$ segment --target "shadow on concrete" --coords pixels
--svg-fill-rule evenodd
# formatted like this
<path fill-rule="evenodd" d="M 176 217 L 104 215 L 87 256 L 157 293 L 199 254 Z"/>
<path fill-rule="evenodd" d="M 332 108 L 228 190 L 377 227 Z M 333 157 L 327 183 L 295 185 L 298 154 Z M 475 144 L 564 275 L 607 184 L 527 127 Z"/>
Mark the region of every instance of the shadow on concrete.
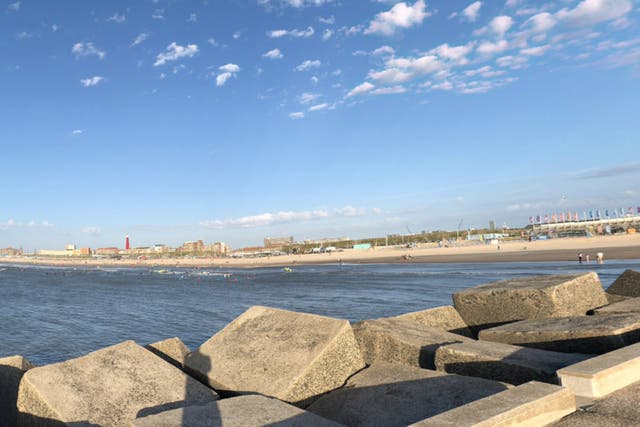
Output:
<path fill-rule="evenodd" d="M 544 341 L 536 342 L 512 342 L 508 344 L 538 349 L 547 350 L 565 353 L 602 354 L 630 345 L 635 343 L 640 342 L 640 329 L 616 335 L 607 335 L 591 337 Z"/>

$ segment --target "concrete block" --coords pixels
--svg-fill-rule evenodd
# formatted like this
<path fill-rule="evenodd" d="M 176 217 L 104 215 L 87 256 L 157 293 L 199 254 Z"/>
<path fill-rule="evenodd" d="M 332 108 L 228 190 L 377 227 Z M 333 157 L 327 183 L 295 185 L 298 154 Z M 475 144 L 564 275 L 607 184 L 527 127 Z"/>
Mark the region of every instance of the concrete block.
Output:
<path fill-rule="evenodd" d="M 630 313 L 640 313 L 640 298 L 628 298 L 623 301 L 611 304 L 601 308 L 595 310 L 595 314 L 599 315 L 600 314 Z"/>
<path fill-rule="evenodd" d="M 571 389 L 576 395 L 594 398 L 601 398 L 636 382 L 640 381 L 640 343 L 638 343 L 562 368 L 558 372 L 562 385 Z"/>
<path fill-rule="evenodd" d="M 640 381 L 616 391 L 602 398 L 595 401 L 593 406 L 589 410 L 605 416 L 627 420 L 629 425 L 640 422 Z"/>
<path fill-rule="evenodd" d="M 551 275 L 515 278 L 487 284 L 461 291 L 453 295 L 454 305 L 466 323 L 473 329 L 479 329 L 525 319 L 536 319 L 584 315 L 590 310 L 606 305 L 608 302 L 597 274 L 592 272 L 580 275 Z"/>
<path fill-rule="evenodd" d="M 450 306 L 442 306 L 434 308 L 405 314 L 387 318 L 390 320 L 406 320 L 414 322 L 422 326 L 433 328 L 440 328 L 456 334 L 471 337 L 473 336 L 468 326 L 454 307 Z"/>
<path fill-rule="evenodd" d="M 146 345 L 145 348 L 173 365 L 181 369 L 184 367 L 184 361 L 186 357 L 191 351 L 178 337 L 176 337 Z"/>
<path fill-rule="evenodd" d="M 324 396 L 311 405 L 308 410 L 321 416 L 349 426 L 405 426 L 465 404 L 491 395 L 506 390 L 507 386 L 501 383 L 484 379 L 467 377 L 400 365 L 383 363 L 377 363 L 350 378 L 345 387 L 334 391 Z"/>
<path fill-rule="evenodd" d="M 636 342 L 640 340 L 640 313 L 622 313 L 605 315 L 570 317 L 551 319 L 525 320 L 481 331 L 479 335 L 480 340 L 492 341 L 562 352 L 575 352 L 587 354 L 602 354 Z"/>
<path fill-rule="evenodd" d="M 27 359 L 19 355 L 0 358 L 0 426 L 9 426 L 16 425 L 18 412 L 16 404 L 17 400 L 18 390 L 21 379 L 25 372 L 34 367 Z"/>
<path fill-rule="evenodd" d="M 339 427 L 339 424 L 275 399 L 259 395 L 247 395 L 222 400 L 205 405 L 180 408 L 137 419 L 130 424 L 134 427 L 179 427 L 183 426 L 196 427 L 260 427 L 264 426 L 295 427 Z"/>
<path fill-rule="evenodd" d="M 448 332 L 443 329 L 424 326 L 413 321 L 400 318 L 390 318 L 386 319 L 370 320 L 357 323 L 352 327 L 366 363 L 370 365 L 378 361 L 403 364 L 411 366 L 435 369 L 435 353 L 437 348 L 443 345 L 473 340 L 466 337 Z"/>
<path fill-rule="evenodd" d="M 578 411 L 551 425 L 554 427 L 636 427 L 640 426 L 640 421 L 628 420 L 608 416 L 586 411 Z"/>
<path fill-rule="evenodd" d="M 626 296 L 609 293 L 608 291 L 604 291 L 608 301 L 608 304 L 612 304 L 624 301 L 633 298 Z"/>
<path fill-rule="evenodd" d="M 18 408 L 25 425 L 39 425 L 37 420 L 45 419 L 75 425 L 97 424 L 103 426 L 122 426 L 138 417 L 182 406 L 208 403 L 218 399 L 216 393 L 132 341 L 127 341 L 120 344 L 105 348 L 76 359 L 31 369 L 23 376 L 18 392 Z"/>
<path fill-rule="evenodd" d="M 365 366 L 362 356 L 351 327 L 348 321 L 308 314 L 256 306 L 249 309 L 206 342 L 196 351 L 187 356 L 185 363 L 188 370 L 217 390 L 230 394 L 259 393 L 302 406 L 306 405 L 309 399 L 342 386 L 348 377 Z"/>
<path fill-rule="evenodd" d="M 414 424 L 417 427 L 486 427 L 501 426 L 538 427 L 553 423 L 572 413 L 577 409 L 574 395 L 568 390 L 561 387 L 537 382 L 530 382 L 519 386 L 461 406 Z"/>
<path fill-rule="evenodd" d="M 574 364 L 587 358 L 585 355 L 561 353 L 492 342 L 478 341 L 473 341 L 443 346 L 437 349 L 435 363 L 438 370 L 464 375 L 485 378 L 515 384 L 522 384 L 533 380 L 557 384 L 558 380 L 556 374 L 557 369 Z"/>
<path fill-rule="evenodd" d="M 628 269 L 620 276 L 619 276 L 607 290 L 608 293 L 613 294 L 630 297 L 640 297 L 640 272 L 635 271 Z"/>

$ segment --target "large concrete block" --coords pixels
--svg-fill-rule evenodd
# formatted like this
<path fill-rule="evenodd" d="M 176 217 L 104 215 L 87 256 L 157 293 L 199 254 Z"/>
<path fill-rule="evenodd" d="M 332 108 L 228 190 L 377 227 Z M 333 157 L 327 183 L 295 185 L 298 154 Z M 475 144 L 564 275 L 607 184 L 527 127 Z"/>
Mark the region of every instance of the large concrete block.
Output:
<path fill-rule="evenodd" d="M 178 337 L 176 337 L 146 345 L 145 348 L 173 365 L 181 369 L 184 367 L 184 361 L 186 357 L 191 351 Z"/>
<path fill-rule="evenodd" d="M 606 305 L 608 302 L 597 274 L 592 272 L 580 275 L 550 275 L 516 278 L 487 284 L 465 290 L 454 294 L 453 299 L 455 307 L 468 325 L 477 329 L 525 319 L 535 319 L 584 315 L 590 310 Z"/>
<path fill-rule="evenodd" d="M 562 385 L 573 390 L 576 395 L 593 398 L 601 398 L 636 382 L 640 382 L 640 342 L 581 362 L 561 369 L 557 372 Z"/>
<path fill-rule="evenodd" d="M 39 425 L 37 419 L 48 419 L 72 425 L 122 426 L 140 416 L 182 406 L 208 403 L 218 399 L 216 393 L 132 341 L 127 341 L 120 344 L 102 349 L 82 357 L 64 362 L 31 369 L 24 375 L 20 384 L 18 399 L 18 408 L 21 412 L 26 425 Z"/>
<path fill-rule="evenodd" d="M 578 411 L 551 425 L 554 427 L 640 427 L 640 421 L 636 420 L 631 420 L 604 415 L 601 415 L 593 412 L 581 411 Z"/>
<path fill-rule="evenodd" d="M 16 425 L 18 412 L 16 404 L 20 381 L 25 372 L 34 367 L 27 359 L 19 355 L 15 356 L 0 358 L 0 426 L 11 426 Z"/>
<path fill-rule="evenodd" d="M 606 315 L 570 317 L 551 319 L 525 320 L 481 331 L 479 335 L 480 340 L 492 341 L 562 352 L 574 352 L 588 354 L 602 354 L 634 343 L 640 340 L 640 313 L 623 313 Z"/>
<path fill-rule="evenodd" d="M 560 353 L 492 342 L 475 341 L 443 346 L 437 349 L 435 363 L 438 370 L 464 375 L 485 378 L 515 384 L 522 384 L 533 380 L 557 384 L 556 370 L 574 364 L 586 359 L 586 355 Z"/>
<path fill-rule="evenodd" d="M 630 298 L 623 301 L 615 303 L 609 305 L 595 310 L 595 314 L 599 315 L 604 314 L 629 313 L 640 313 L 640 298 Z"/>
<path fill-rule="evenodd" d="M 313 397 L 342 386 L 348 377 L 365 366 L 351 327 L 348 321 L 308 314 L 256 306 L 249 309 L 206 342 L 196 351 L 187 356 L 185 363 L 188 370 L 217 390 L 232 394 L 259 393 L 303 406 Z"/>
<path fill-rule="evenodd" d="M 413 321 L 399 318 L 390 318 L 386 319 L 370 320 L 357 323 L 352 327 L 366 363 L 370 365 L 377 361 L 381 361 L 431 369 L 435 369 L 434 361 L 436 349 L 443 345 L 473 340 L 466 337 L 448 332 L 442 329 L 423 326 Z"/>
<path fill-rule="evenodd" d="M 519 386 L 464 405 L 412 425 L 418 427 L 489 427 L 500 426 L 537 427 L 551 424 L 574 412 L 576 408 L 575 396 L 568 390 L 561 387 L 537 382 L 530 382 Z"/>
<path fill-rule="evenodd" d="M 617 278 L 614 282 L 607 290 L 608 293 L 624 296 L 631 297 L 640 297 L 640 272 L 635 271 L 631 270 L 626 270 L 622 275 Z"/>
<path fill-rule="evenodd" d="M 350 378 L 345 387 L 334 391 L 324 396 L 311 405 L 308 410 L 324 417 L 349 426 L 405 426 L 465 404 L 508 389 L 505 384 L 484 379 L 452 375 L 439 372 L 400 365 L 383 363 L 377 363 Z"/>
<path fill-rule="evenodd" d="M 414 322 L 425 327 L 440 328 L 456 334 L 463 335 L 468 337 L 472 336 L 471 332 L 467 325 L 454 307 L 450 306 L 443 306 L 434 308 L 405 314 L 388 318 L 391 320 L 406 320 Z"/>
<path fill-rule="evenodd" d="M 131 423 L 132 427 L 179 427 L 183 426 L 196 427 L 257 427 L 268 426 L 291 427 L 339 427 L 339 424 L 275 399 L 259 395 L 247 395 L 222 400 L 205 405 L 180 408 L 141 418 Z"/>

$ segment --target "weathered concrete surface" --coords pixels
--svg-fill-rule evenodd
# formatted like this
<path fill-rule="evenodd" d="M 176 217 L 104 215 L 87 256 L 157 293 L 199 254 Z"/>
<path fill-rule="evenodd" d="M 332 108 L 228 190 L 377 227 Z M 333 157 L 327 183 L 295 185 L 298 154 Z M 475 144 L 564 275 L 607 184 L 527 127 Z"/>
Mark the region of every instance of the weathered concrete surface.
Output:
<path fill-rule="evenodd" d="M 562 385 L 571 389 L 576 395 L 594 398 L 601 398 L 636 382 L 640 381 L 640 342 L 581 362 L 561 369 L 557 372 Z M 640 395 L 638 401 L 640 405 Z"/>
<path fill-rule="evenodd" d="M 623 301 L 608 305 L 604 307 L 595 310 L 595 314 L 603 314 L 626 313 L 640 313 L 640 298 L 630 298 Z"/>
<path fill-rule="evenodd" d="M 259 395 L 247 395 L 222 400 L 205 405 L 181 408 L 168 411 L 138 419 L 130 424 L 134 427 L 177 427 L 181 426 L 200 427 L 260 427 L 269 425 L 283 427 L 339 427 L 339 424 L 275 399 Z"/>
<path fill-rule="evenodd" d="M 383 363 L 377 363 L 349 379 L 345 387 L 327 394 L 310 406 L 308 410 L 324 417 L 349 426 L 404 426 L 436 415 L 459 406 L 505 390 L 506 385 L 490 380 L 446 374 L 439 372 L 400 365 Z"/>
<path fill-rule="evenodd" d="M 557 384 L 558 380 L 556 374 L 558 369 L 574 364 L 586 359 L 586 355 L 560 353 L 499 343 L 482 341 L 473 341 L 443 346 L 437 349 L 435 363 L 438 370 L 464 375 L 485 378 L 515 384 L 522 384 L 533 380 Z"/>
<path fill-rule="evenodd" d="M 601 399 L 595 401 L 593 406 L 589 407 L 586 412 L 579 412 L 562 420 L 556 425 L 565 427 L 572 426 L 588 426 L 592 425 L 603 426 L 640 426 L 640 382 L 636 382 Z"/>
<path fill-rule="evenodd" d="M 68 361 L 31 369 L 22 377 L 18 397 L 18 408 L 25 420 L 45 418 L 66 423 L 93 424 L 104 426 L 122 426 L 139 416 L 181 406 L 208 403 L 218 399 L 216 393 L 132 341 L 127 341 Z"/>
<path fill-rule="evenodd" d="M 632 298 L 634 297 L 631 297 L 620 295 L 609 293 L 608 291 L 604 291 L 607 298 L 609 304 L 612 304 L 624 301 Z"/>
<path fill-rule="evenodd" d="M 535 319 L 584 315 L 590 310 L 606 305 L 608 302 L 597 274 L 592 272 L 580 275 L 549 275 L 518 278 L 491 283 L 458 292 L 453 295 L 454 306 L 468 325 L 477 329 L 525 319 Z"/>
<path fill-rule="evenodd" d="M 357 323 L 352 327 L 366 363 L 370 365 L 377 361 L 381 361 L 431 369 L 435 369 L 435 353 L 437 348 L 443 345 L 473 340 L 466 337 L 448 332 L 443 329 L 424 326 L 414 321 L 398 318 L 386 318 L 388 319 L 369 320 Z"/>
<path fill-rule="evenodd" d="M 602 354 L 636 342 L 640 340 L 640 313 L 622 313 L 605 315 L 569 317 L 553 319 L 526 320 L 481 331 L 478 339 L 563 352 L 575 352 L 589 354 Z"/>
<path fill-rule="evenodd" d="M 230 393 L 259 393 L 303 406 L 313 397 L 342 386 L 348 377 L 365 366 L 364 361 L 349 322 L 331 318 L 264 307 L 256 306 L 249 309 L 206 342 L 196 351 L 188 355 L 185 361 L 187 369 L 217 390 Z"/>
<path fill-rule="evenodd" d="M 640 272 L 630 270 L 626 270 L 622 275 L 617 278 L 614 282 L 607 290 L 608 293 L 613 294 L 630 297 L 640 297 Z"/>
<path fill-rule="evenodd" d="M 18 412 L 16 404 L 20 381 L 25 372 L 34 367 L 27 359 L 19 355 L 0 358 L 0 426 L 9 426 L 16 425 Z"/>
<path fill-rule="evenodd" d="M 501 426 L 538 427 L 553 423 L 572 413 L 577 409 L 574 395 L 568 390 L 557 386 L 536 382 L 530 382 L 519 386 L 461 406 L 414 424 L 412 426 L 429 427 L 447 427 L 486 427 Z"/>
<path fill-rule="evenodd" d="M 390 320 L 406 320 L 411 321 L 426 327 L 440 328 L 464 336 L 471 337 L 472 334 L 468 326 L 454 307 L 450 306 L 443 306 L 415 312 L 406 313 L 402 315 L 386 318 Z"/>
<path fill-rule="evenodd" d="M 145 348 L 173 365 L 181 369 L 184 367 L 184 361 L 186 357 L 191 351 L 178 337 L 176 337 L 146 345 Z"/>

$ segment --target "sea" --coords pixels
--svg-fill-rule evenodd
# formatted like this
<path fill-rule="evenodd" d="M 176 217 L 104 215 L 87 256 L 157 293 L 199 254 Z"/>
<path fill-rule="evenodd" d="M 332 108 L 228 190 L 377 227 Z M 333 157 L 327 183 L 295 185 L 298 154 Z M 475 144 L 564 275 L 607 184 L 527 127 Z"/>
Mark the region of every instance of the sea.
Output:
<path fill-rule="evenodd" d="M 142 345 L 177 336 L 193 350 L 251 306 L 262 305 L 355 321 L 390 316 L 452 304 L 451 294 L 463 289 L 498 280 L 542 274 L 558 274 L 596 271 L 606 288 L 626 269 L 640 270 L 639 261 L 608 261 L 604 264 L 567 262 L 503 263 L 390 264 L 298 266 L 289 271 L 279 268 L 236 269 L 134 268 L 59 267 L 0 265 L 0 357 L 21 354 L 37 365 L 48 364 L 80 356 L 95 350 L 127 340 L 133 340 Z"/>

